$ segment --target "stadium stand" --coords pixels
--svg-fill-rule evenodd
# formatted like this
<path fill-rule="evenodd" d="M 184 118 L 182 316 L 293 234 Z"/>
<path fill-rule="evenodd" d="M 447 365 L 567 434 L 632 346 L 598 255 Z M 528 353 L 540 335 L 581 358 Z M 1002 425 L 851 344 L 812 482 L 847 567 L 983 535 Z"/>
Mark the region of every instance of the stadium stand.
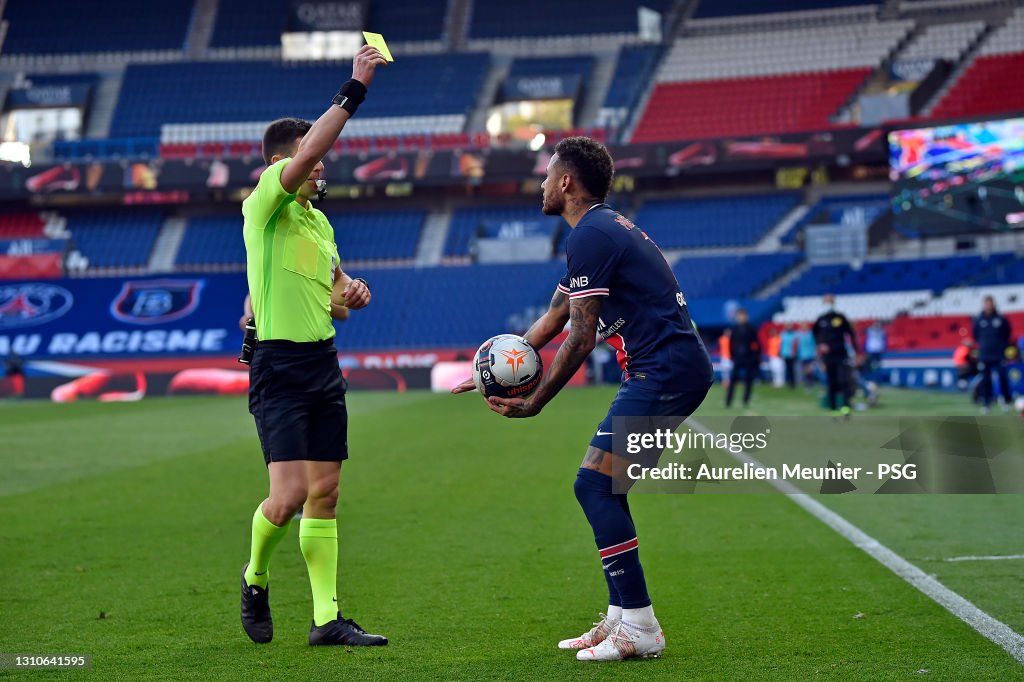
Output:
<path fill-rule="evenodd" d="M 924 289 L 937 292 L 975 276 L 984 269 L 993 267 L 1012 260 L 1012 253 L 993 254 L 987 259 L 980 256 L 967 256 L 944 258 L 931 258 L 912 260 L 871 261 L 858 268 L 846 263 L 813 266 L 779 292 L 785 296 L 800 296 L 819 295 L 824 292 L 846 294 Z"/>
<path fill-rule="evenodd" d="M 443 253 L 447 256 L 469 256 L 472 242 L 485 222 L 505 223 L 520 222 L 535 223 L 539 221 L 550 223 L 553 234 L 556 228 L 556 223 L 561 223 L 560 219 L 545 218 L 539 214 L 538 204 L 526 206 L 469 206 L 456 209 L 453 213 Z M 568 231 L 566 225 L 562 236 Z"/>
<path fill-rule="evenodd" d="M 889 209 L 890 196 L 880 194 L 870 194 L 868 195 L 851 195 L 822 197 L 812 205 L 802 219 L 796 222 L 781 238 L 782 244 L 793 244 L 797 239 L 797 235 L 809 225 L 819 224 L 836 225 L 854 224 L 859 225 L 869 225 L 880 215 Z"/>
<path fill-rule="evenodd" d="M 662 248 L 695 248 L 752 245 L 799 203 L 799 195 L 788 193 L 721 197 L 703 199 L 653 199 L 645 203 L 636 214 L 636 221 Z"/>
<path fill-rule="evenodd" d="M 578 75 L 585 81 L 590 75 L 594 65 L 594 58 L 589 56 L 580 56 L 578 57 L 566 57 L 550 58 L 546 57 L 518 58 L 513 61 L 508 74 L 509 78 L 521 77 Z"/>
<path fill-rule="evenodd" d="M 969 47 L 985 29 L 986 25 L 984 21 L 976 20 L 975 21 L 959 22 L 929 26 L 923 32 L 916 36 L 900 54 L 899 58 L 904 60 L 921 59 L 942 59 L 952 62 L 958 61 Z"/>
<path fill-rule="evenodd" d="M 908 20 L 885 22 L 869 21 L 777 30 L 749 31 L 733 34 L 684 37 L 677 39 L 658 70 L 656 87 L 632 138 L 634 142 L 766 133 L 781 133 L 830 127 L 830 118 L 905 37 L 914 23 Z"/>
<path fill-rule="evenodd" d="M 276 0 L 219 0 L 217 16 L 210 43 L 210 47 L 240 47 L 281 45 L 281 32 L 285 27 L 287 6 Z"/>
<path fill-rule="evenodd" d="M 373 212 L 329 211 L 327 215 L 335 229 L 335 237 L 343 262 L 410 259 L 414 258 L 426 212 L 418 210 L 402 211 L 379 211 Z M 199 216 L 189 219 L 186 231 L 177 254 L 176 264 L 183 267 L 240 266 L 245 265 L 245 251 L 241 231 L 242 221 L 239 215 Z"/>
<path fill-rule="evenodd" d="M 975 283 L 981 285 L 997 285 L 1007 283 L 1024 283 L 1024 258 L 1018 258 L 1008 262 L 999 264 L 983 275 L 975 280 Z"/>
<path fill-rule="evenodd" d="M 602 112 L 603 119 L 618 122 L 624 121 L 628 113 L 632 111 L 641 98 L 656 67 L 660 51 L 660 46 L 640 45 L 638 46 L 623 46 L 618 55 L 615 71 L 604 101 Z"/>
<path fill-rule="evenodd" d="M 414 257 L 426 215 L 424 210 L 409 209 L 400 211 L 358 212 L 345 211 L 341 212 L 327 211 L 327 216 L 334 228 L 340 256 L 344 262 L 368 260 L 409 259 Z"/>
<path fill-rule="evenodd" d="M 130 0 L 111 0 L 104 2 L 100 12 L 95 4 L 86 2 L 65 2 L 57 9 L 50 3 L 27 0 L 6 0 L 3 16 L 8 28 L 3 43 L 4 54 L 56 54 L 156 50 L 181 50 L 193 7 L 191 2 L 169 2 L 141 3 Z"/>
<path fill-rule="evenodd" d="M 537 264 L 477 265 L 431 268 L 394 268 L 359 270 L 373 285 L 374 299 L 385 302 L 374 315 L 353 315 L 343 327 L 339 336 L 339 346 L 350 350 L 425 347 L 474 347 L 497 331 L 526 331 L 510 327 L 510 320 L 528 308 L 546 306 L 559 279 L 564 273 L 564 262 L 551 261 Z M 424 305 L 421 296 L 413 296 L 409 292 L 429 292 L 430 299 L 439 305 Z"/>
<path fill-rule="evenodd" d="M 926 288 L 895 292 L 878 292 L 866 294 L 845 294 L 837 296 L 836 309 L 841 311 L 851 320 L 855 321 L 880 319 L 889 320 L 901 315 L 907 314 L 931 298 L 932 292 Z M 788 323 L 812 321 L 824 311 L 821 294 L 810 296 L 787 296 L 783 298 L 783 310 L 772 316 L 775 323 Z"/>
<path fill-rule="evenodd" d="M 140 267 L 146 265 L 162 223 L 163 215 L 159 212 L 147 209 L 137 210 L 120 209 L 107 211 L 80 213 L 69 213 L 67 227 L 77 248 L 89 261 L 89 267 Z"/>
<path fill-rule="evenodd" d="M 842 7 L 878 4 L 869 0 L 788 0 L 768 3 L 761 0 L 706 0 L 700 3 L 694 16 L 700 18 L 725 17 L 771 13 L 818 10 Z"/>
<path fill-rule="evenodd" d="M 992 296 L 997 309 L 1004 313 L 1015 312 L 1024 312 L 1024 290 L 1019 284 L 1007 285 L 956 287 L 947 289 L 939 296 L 912 310 L 911 315 L 917 317 L 944 315 L 977 315 L 980 309 L 984 296 Z"/>
<path fill-rule="evenodd" d="M 286 114 L 314 120 L 324 111 L 323 84 L 336 82 L 339 74 L 351 69 L 349 63 L 286 63 L 263 61 L 217 61 L 128 66 L 111 128 L 111 137 L 159 137 L 163 124 L 176 123 L 208 124 L 213 123 L 251 122 L 262 132 L 262 125 Z M 470 112 L 489 66 L 488 55 L 468 53 L 455 55 L 429 55 L 403 58 L 402 68 L 376 79 L 373 94 L 360 109 L 360 117 L 352 122 L 384 133 L 397 133 L 387 128 L 386 119 L 393 117 L 421 117 L 422 132 L 430 132 L 427 118 L 454 115 L 460 131 L 465 116 Z M 252 97 L 252 92 L 275 92 L 275 97 Z M 196 92 L 216 93 L 216 97 L 196 98 Z M 167 141 L 194 142 L 198 139 L 177 139 Z"/>
<path fill-rule="evenodd" d="M 0 239 L 33 238 L 43 238 L 45 222 L 38 213 L 24 213 L 13 212 L 0 214 Z"/>
<path fill-rule="evenodd" d="M 703 297 L 728 298 L 747 298 L 802 260 L 802 255 L 795 253 L 779 253 L 775 254 L 754 254 L 742 256 L 682 256 L 675 262 L 673 269 L 686 296 L 693 300 Z"/>
<path fill-rule="evenodd" d="M 480 1 L 474 3 L 468 35 L 473 38 L 500 38 L 524 36 L 532 37 L 595 34 L 634 33 L 638 30 L 637 10 L 640 5 L 663 13 L 670 5 L 670 0 L 623 0 L 619 2 L 601 4 L 597 9 L 590 0 L 567 0 L 557 3 L 551 3 L 544 0 L 520 0 L 514 4 Z"/>
<path fill-rule="evenodd" d="M 176 264 L 180 266 L 215 266 L 244 265 L 246 261 L 245 249 L 241 231 L 242 219 L 239 214 L 225 216 L 199 216 L 189 219 L 188 223 L 177 253 Z"/>
<path fill-rule="evenodd" d="M 948 118 L 1019 111 L 1024 110 L 1024 89 L 1010 85 L 1018 82 L 1021 74 L 1024 70 L 1024 8 L 1018 8 L 1005 25 L 992 33 L 982 48 L 977 58 L 973 61 L 931 112 L 933 118 Z"/>
<path fill-rule="evenodd" d="M 449 4 L 448 0 L 390 0 L 371 4 L 368 27 L 381 27 L 372 30 L 385 30 L 387 39 L 392 42 L 406 42 L 435 41 L 441 39 L 447 10 Z"/>

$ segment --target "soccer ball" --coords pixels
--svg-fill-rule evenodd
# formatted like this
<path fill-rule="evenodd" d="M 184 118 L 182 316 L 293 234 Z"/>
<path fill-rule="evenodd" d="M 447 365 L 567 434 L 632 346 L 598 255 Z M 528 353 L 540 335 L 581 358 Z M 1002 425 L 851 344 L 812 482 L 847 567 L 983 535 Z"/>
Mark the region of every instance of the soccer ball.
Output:
<path fill-rule="evenodd" d="M 485 397 L 522 398 L 532 393 L 539 383 L 542 375 L 542 364 L 540 356 L 532 346 L 522 337 L 510 334 L 503 334 L 491 338 L 482 344 L 475 354 L 473 364 L 473 377 L 476 387 Z"/>

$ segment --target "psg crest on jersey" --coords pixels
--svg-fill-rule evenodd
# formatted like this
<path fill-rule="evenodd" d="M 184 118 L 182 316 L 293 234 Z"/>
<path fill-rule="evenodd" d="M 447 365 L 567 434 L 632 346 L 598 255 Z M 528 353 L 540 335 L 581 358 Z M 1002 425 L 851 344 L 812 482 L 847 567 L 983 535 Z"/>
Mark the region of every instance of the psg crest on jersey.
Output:
<path fill-rule="evenodd" d="M 126 323 L 139 324 L 160 324 L 180 319 L 192 313 L 198 307 L 203 280 L 175 280 L 142 280 L 125 282 L 120 293 L 111 304 L 111 313 L 114 318 Z"/>

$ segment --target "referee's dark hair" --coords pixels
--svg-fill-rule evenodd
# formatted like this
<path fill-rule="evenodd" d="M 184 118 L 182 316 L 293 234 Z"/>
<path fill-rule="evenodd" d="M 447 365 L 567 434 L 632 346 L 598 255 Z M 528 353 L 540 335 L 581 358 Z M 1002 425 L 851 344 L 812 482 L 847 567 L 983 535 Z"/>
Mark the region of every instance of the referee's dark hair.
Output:
<path fill-rule="evenodd" d="M 584 188 L 595 198 L 603 200 L 607 197 L 612 181 L 614 171 L 612 158 L 604 145 L 590 138 L 579 136 L 564 138 L 555 146 L 555 151 L 565 171 L 579 181 Z"/>
<path fill-rule="evenodd" d="M 306 134 L 312 126 L 310 122 L 295 118 L 283 118 L 270 123 L 264 133 L 262 145 L 262 152 L 265 163 L 271 165 L 273 156 L 278 154 L 290 157 L 295 142 Z"/>

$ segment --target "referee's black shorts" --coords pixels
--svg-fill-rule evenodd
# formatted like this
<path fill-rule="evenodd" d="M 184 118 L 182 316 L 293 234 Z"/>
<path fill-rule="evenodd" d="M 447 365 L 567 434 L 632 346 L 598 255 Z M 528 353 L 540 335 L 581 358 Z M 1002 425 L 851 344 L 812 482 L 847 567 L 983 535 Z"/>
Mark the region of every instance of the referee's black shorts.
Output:
<path fill-rule="evenodd" d="M 266 463 L 297 460 L 342 461 L 348 458 L 347 433 L 346 383 L 337 361 L 337 354 L 332 338 L 324 341 L 303 343 L 281 340 L 258 341 L 250 367 L 249 410 L 254 417 L 261 445 Z"/>

